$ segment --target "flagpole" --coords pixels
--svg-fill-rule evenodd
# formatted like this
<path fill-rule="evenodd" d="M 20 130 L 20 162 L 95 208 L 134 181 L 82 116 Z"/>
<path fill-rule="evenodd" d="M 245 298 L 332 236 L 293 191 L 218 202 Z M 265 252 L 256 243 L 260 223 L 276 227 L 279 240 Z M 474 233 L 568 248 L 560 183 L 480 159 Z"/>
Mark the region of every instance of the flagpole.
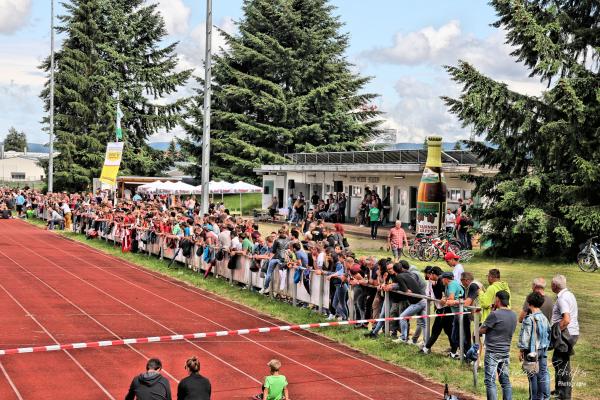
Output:
<path fill-rule="evenodd" d="M 209 205 L 209 182 L 210 176 L 209 172 L 210 156 L 210 120 L 211 88 L 211 64 L 212 30 L 212 0 L 206 0 L 206 35 L 205 58 L 205 71 L 204 94 L 203 117 L 202 156 L 202 169 L 201 173 L 202 183 L 202 205 L 201 209 L 203 214 L 208 213 Z"/>
<path fill-rule="evenodd" d="M 53 146 L 54 124 L 54 51 L 54 0 L 51 0 L 51 46 L 50 69 L 50 112 L 49 147 L 48 179 L 48 192 L 53 192 Z"/>

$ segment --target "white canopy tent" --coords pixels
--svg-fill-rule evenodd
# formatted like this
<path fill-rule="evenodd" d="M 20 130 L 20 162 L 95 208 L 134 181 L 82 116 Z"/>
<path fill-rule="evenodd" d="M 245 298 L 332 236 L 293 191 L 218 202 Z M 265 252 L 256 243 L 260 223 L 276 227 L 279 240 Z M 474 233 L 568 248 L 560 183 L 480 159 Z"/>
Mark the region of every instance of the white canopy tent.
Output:
<path fill-rule="evenodd" d="M 256 186 L 242 181 L 238 181 L 232 185 L 232 193 L 239 193 L 240 213 L 242 213 L 242 193 L 262 193 L 263 191 L 262 187 Z"/>

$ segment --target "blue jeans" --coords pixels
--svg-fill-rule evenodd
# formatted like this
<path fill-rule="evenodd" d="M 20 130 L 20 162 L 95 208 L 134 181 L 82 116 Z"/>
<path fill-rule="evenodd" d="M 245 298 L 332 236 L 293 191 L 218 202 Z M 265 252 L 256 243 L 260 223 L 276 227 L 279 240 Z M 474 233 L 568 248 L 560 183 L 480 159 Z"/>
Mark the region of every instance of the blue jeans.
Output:
<path fill-rule="evenodd" d="M 339 284 L 341 285 L 336 285 L 336 289 L 335 294 L 333 300 L 333 306 L 336 310 L 336 314 L 346 320 L 348 319 L 347 293 L 348 289 L 346 284 Z"/>
<path fill-rule="evenodd" d="M 512 400 L 512 388 L 509 375 L 509 353 L 493 353 L 486 350 L 484 361 L 484 381 L 486 389 L 487 400 L 497 400 L 496 374 L 498 374 L 500 383 L 502 388 L 502 395 L 503 400 Z"/>
<path fill-rule="evenodd" d="M 550 377 L 549 372 L 547 366 L 547 354 L 546 350 L 538 350 L 539 372 L 536 374 L 528 377 L 529 381 L 529 385 L 530 397 L 531 400 L 546 400 L 550 399 Z"/>
<path fill-rule="evenodd" d="M 409 305 L 400 315 L 400 317 L 405 317 L 417 315 L 424 315 L 426 306 L 426 299 L 421 299 L 418 303 Z M 404 340 L 408 340 L 408 335 L 409 325 L 408 320 L 400 319 L 401 339 Z M 417 320 L 417 325 L 424 329 L 425 327 L 425 319 L 421 318 Z"/>
<path fill-rule="evenodd" d="M 390 310 L 389 317 L 399 317 L 399 311 L 400 303 L 396 302 L 391 302 L 390 306 Z M 378 334 L 381 329 L 385 326 L 385 321 L 378 321 L 372 330 L 372 334 Z M 396 333 L 397 329 L 397 321 L 390 321 L 390 332 L 392 336 Z M 385 318 L 385 305 L 382 305 L 381 311 L 379 316 L 379 320 Z"/>
<path fill-rule="evenodd" d="M 269 261 L 263 289 L 271 288 L 270 287 L 270 283 L 272 278 L 273 272 L 276 267 L 277 266 L 282 264 L 281 260 L 273 258 Z"/>

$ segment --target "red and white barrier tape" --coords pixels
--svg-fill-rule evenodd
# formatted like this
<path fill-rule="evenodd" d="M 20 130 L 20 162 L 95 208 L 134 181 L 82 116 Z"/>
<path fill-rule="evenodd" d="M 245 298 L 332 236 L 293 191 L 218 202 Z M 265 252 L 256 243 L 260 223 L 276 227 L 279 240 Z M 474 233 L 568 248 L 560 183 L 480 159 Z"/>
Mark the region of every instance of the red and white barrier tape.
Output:
<path fill-rule="evenodd" d="M 337 321 L 331 322 L 291 325 L 224 331 L 220 331 L 179 335 L 172 335 L 114 340 L 48 345 L 44 346 L 26 347 L 0 350 L 0 355 L 20 354 L 25 353 L 46 352 L 75 349 L 104 347 L 135 344 L 159 342 L 167 342 L 215 337 L 228 336 L 246 335 L 254 333 L 265 333 L 281 331 L 306 330 L 306 329 L 350 325 L 363 324 L 399 320 L 420 319 L 458 315 L 462 315 L 471 314 L 471 312 L 454 312 L 456 313 L 435 314 L 404 317 L 396 317 L 362 320 Z"/>

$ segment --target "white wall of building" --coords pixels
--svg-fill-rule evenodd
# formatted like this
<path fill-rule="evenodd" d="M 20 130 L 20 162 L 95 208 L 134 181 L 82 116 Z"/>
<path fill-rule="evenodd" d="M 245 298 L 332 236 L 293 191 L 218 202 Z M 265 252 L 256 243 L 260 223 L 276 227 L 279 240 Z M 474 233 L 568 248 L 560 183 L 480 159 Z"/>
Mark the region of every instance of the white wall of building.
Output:
<path fill-rule="evenodd" d="M 371 190 L 375 190 L 383 199 L 385 195 L 384 191 L 390 190 L 391 220 L 398 218 L 405 224 L 410 224 L 412 219 L 416 218 L 416 195 L 421 177 L 421 172 L 404 172 L 400 173 L 384 172 L 311 172 L 294 172 L 288 171 L 277 175 L 271 174 L 263 175 L 263 188 L 269 186 L 270 193 L 263 195 L 263 207 L 267 208 L 271 203 L 273 195 L 283 192 L 283 207 L 285 208 L 286 199 L 292 190 L 288 188 L 288 182 L 293 179 L 295 188 L 293 192 L 296 196 L 302 191 L 308 202 L 315 189 L 322 198 L 333 192 L 334 181 L 342 180 L 345 194 L 350 198 L 349 205 L 350 217 L 355 217 L 357 209 L 364 196 L 364 189 L 368 186 Z M 458 198 L 470 198 L 474 185 L 460 179 L 458 173 L 445 173 L 448 192 L 448 207 L 455 209 L 458 203 Z M 411 201 L 411 190 L 414 194 Z"/>
<path fill-rule="evenodd" d="M 38 160 L 24 157 L 12 157 L 8 158 L 0 159 L 0 180 L 5 181 L 12 181 L 16 182 L 21 181 L 25 182 L 45 180 L 45 172 L 43 168 L 38 165 Z"/>

